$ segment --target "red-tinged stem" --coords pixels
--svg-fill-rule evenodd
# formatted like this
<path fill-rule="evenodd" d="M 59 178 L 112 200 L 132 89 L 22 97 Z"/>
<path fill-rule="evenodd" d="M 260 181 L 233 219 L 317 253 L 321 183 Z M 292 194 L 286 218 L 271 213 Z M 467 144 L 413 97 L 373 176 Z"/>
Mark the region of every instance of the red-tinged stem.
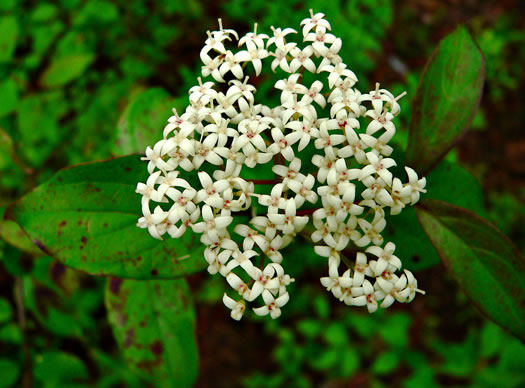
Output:
<path fill-rule="evenodd" d="M 263 270 L 264 268 L 264 263 L 265 255 L 263 252 L 260 257 L 259 268 L 259 269 Z"/>
<path fill-rule="evenodd" d="M 275 179 L 267 180 L 246 179 L 246 181 L 251 182 L 255 183 L 253 184 L 268 185 L 273 185 L 281 182 L 280 181 L 280 180 Z"/>
<path fill-rule="evenodd" d="M 297 211 L 296 214 L 298 216 L 302 216 L 311 214 L 320 208 L 315 208 L 313 209 L 306 209 Z"/>

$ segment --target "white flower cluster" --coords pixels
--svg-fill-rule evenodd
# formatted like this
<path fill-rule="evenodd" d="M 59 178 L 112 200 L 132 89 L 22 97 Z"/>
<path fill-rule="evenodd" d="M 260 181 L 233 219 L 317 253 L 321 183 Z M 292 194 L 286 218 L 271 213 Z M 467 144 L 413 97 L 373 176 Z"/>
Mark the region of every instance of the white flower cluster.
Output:
<path fill-rule="evenodd" d="M 202 75 L 214 79 L 192 87 L 189 92 L 189 106 L 180 117 L 175 110 L 164 129 L 163 138 L 145 152 L 150 176 L 146 183 L 139 183 L 136 191 L 142 195 L 142 216 L 137 226 L 148 229 L 152 236 L 159 239 L 166 234 L 176 239 L 188 230 L 201 234 L 209 273 L 220 273 L 240 297 L 233 298 L 225 294 L 223 300 L 234 319 L 241 319 L 248 302 L 263 301 L 253 309 L 256 314 L 278 318 L 289 297 L 287 286 L 295 280 L 285 273 L 281 251 L 300 233 L 316 243 L 315 252 L 328 260 L 328 277 L 321 278 L 321 283 L 346 305 L 367 306 L 370 312 L 390 306 L 394 301 L 410 302 L 418 291 L 416 280 L 408 270 L 400 276 L 394 273 L 401 268 L 401 261 L 393 254 L 395 247 L 390 241 L 384 245 L 381 233 L 386 226 L 385 209 L 389 208 L 392 215 L 398 214 L 406 205 L 417 202 L 421 192 L 425 192 L 425 178 L 419 180 L 415 171 L 407 167 L 408 183 L 403 183 L 388 170 L 397 163 L 389 157 L 393 150 L 388 144 L 395 132 L 394 117 L 400 110 L 397 97 L 377 85 L 375 90 L 362 94 L 354 88 L 357 78 L 346 66 L 338 54 L 342 46 L 341 39 L 332 34 L 330 25 L 323 14 L 310 12 L 312 17 L 302 20 L 302 43 L 288 41 L 296 30 L 272 28 L 273 36 L 258 33 L 257 28 L 239 39 L 235 31 L 221 28 L 209 33 L 200 55 L 203 62 Z M 272 108 L 255 101 L 255 87 L 246 73 L 252 65 L 257 77 L 261 73 L 264 59 L 271 59 L 271 69 L 286 76 L 274 83 L 282 103 Z M 270 163 L 275 179 L 263 181 L 246 178 L 246 172 Z M 307 72 L 316 77 L 311 84 L 305 84 Z M 267 184 L 273 184 L 271 190 L 263 191 Z M 315 171 L 305 172 L 313 164 Z M 347 269 L 340 275 L 341 264 Z"/>

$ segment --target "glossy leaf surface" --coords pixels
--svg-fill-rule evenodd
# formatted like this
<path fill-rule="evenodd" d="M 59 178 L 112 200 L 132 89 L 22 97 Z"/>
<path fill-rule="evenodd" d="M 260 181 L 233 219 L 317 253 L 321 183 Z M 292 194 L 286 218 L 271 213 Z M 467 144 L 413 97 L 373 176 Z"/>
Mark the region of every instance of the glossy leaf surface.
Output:
<path fill-rule="evenodd" d="M 48 181 L 38 187 L 8 209 L 7 215 L 15 220 L 25 231 L 36 245 L 49 255 L 72 267 L 92 274 L 144 279 L 153 278 L 171 278 L 188 275 L 206 267 L 198 237 L 189 231 L 178 239 L 168 238 L 162 241 L 152 238 L 147 231 L 136 227 L 137 220 L 141 215 L 140 196 L 134 192 L 137 182 L 147 180 L 147 171 L 139 156 L 133 155 L 104 162 L 89 163 L 61 170 Z"/>
<path fill-rule="evenodd" d="M 485 74 L 485 67 L 483 55 L 465 27 L 459 27 L 441 41 L 427 64 L 420 81 L 413 104 L 409 138 L 406 157 L 406 165 L 410 166 L 423 175 L 428 173 L 446 154 L 469 128 L 479 105 Z"/>
<path fill-rule="evenodd" d="M 106 305 L 114 334 L 128 365 L 142 376 L 151 380 L 158 387 L 191 387 L 196 379 L 198 371 L 198 352 L 194 333 L 195 317 L 190 291 L 184 279 L 141 281 L 126 279 L 110 278 L 106 288 Z"/>
<path fill-rule="evenodd" d="M 418 216 L 425 230 L 448 269 L 457 280 L 465 292 L 483 313 L 523 341 L 525 340 L 525 266 L 525 260 L 504 234 L 491 224 L 468 210 L 437 200 L 424 200 L 417 209 Z"/>

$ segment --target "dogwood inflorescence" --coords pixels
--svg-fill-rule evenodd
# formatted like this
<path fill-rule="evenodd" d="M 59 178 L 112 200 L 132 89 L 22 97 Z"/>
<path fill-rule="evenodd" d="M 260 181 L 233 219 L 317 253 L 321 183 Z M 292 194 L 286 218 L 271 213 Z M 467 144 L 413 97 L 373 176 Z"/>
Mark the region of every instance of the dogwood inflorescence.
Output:
<path fill-rule="evenodd" d="M 273 28 L 271 37 L 255 30 L 239 38 L 236 31 L 223 28 L 219 19 L 219 31 L 210 32 L 200 55 L 203 63 L 202 76 L 211 79 L 189 89 L 189 105 L 181 116 L 175 110 L 164 130 L 162 139 L 145 152 L 150 176 L 145 183 L 139 183 L 136 192 L 142 195 L 142 213 L 137 225 L 159 240 L 166 234 L 175 239 L 192 232 L 201 234 L 200 240 L 205 246 L 204 256 L 211 274 L 221 274 L 234 291 L 233 296 L 224 295 L 223 302 L 231 311 L 232 318 L 240 320 L 249 302 L 257 315 L 280 316 L 282 307 L 289 301 L 288 285 L 295 280 L 285 271 L 285 259 L 302 260 L 301 256 L 284 258 L 281 251 L 299 236 L 313 241 L 315 253 L 328 262 L 328 275 L 319 280 L 336 298 L 351 306 L 367 306 L 369 312 L 388 307 L 395 301 L 410 302 L 419 291 L 415 277 L 407 270 L 397 276 L 402 264 L 394 254 L 395 244 L 383 241 L 382 232 L 386 227 L 385 209 L 392 215 L 399 214 L 406 205 L 413 205 L 425 191 L 425 178 L 420 179 L 415 171 L 405 166 L 409 181 L 404 183 L 388 170 L 397 164 L 390 156 L 393 150 L 389 143 L 395 133 L 394 117 L 400 112 L 399 98 L 377 84 L 374 90 L 361 94 L 354 86 L 358 80 L 338 55 L 343 42 L 330 32 L 332 27 L 322 14 L 310 12 L 310 17 L 302 20 L 302 42 L 290 41 L 298 33 L 292 28 Z M 272 71 L 284 76 L 275 83 L 276 92 L 280 94 L 280 105 L 270 107 L 255 101 L 256 87 L 246 72 L 253 68 L 257 82 L 263 70 L 263 61 L 269 62 Z M 249 179 L 265 169 L 273 172 L 274 180 Z"/>

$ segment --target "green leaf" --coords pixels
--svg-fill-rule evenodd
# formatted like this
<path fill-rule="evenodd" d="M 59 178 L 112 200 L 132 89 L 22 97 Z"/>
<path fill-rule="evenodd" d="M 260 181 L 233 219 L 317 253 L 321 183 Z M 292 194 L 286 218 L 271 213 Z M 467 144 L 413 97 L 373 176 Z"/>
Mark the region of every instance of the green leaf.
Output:
<path fill-rule="evenodd" d="M 467 209 L 482 216 L 485 214 L 483 191 L 479 182 L 464 168 L 458 164 L 449 162 L 444 160 L 430 172 L 427 177 L 427 193 L 422 194 L 421 199 L 438 199 Z"/>
<path fill-rule="evenodd" d="M 159 387 L 191 387 L 195 381 L 198 373 L 198 352 L 194 333 L 195 317 L 190 291 L 184 279 L 143 281 L 113 278 L 108 280 L 106 290 L 106 305 L 114 334 L 128 364 L 143 377 L 149 378 Z"/>
<path fill-rule="evenodd" d="M 12 59 L 17 43 L 19 31 L 19 25 L 16 18 L 13 16 L 7 16 L 0 18 L 0 63 L 8 62 Z"/>
<path fill-rule="evenodd" d="M 0 117 L 4 116 L 14 111 L 17 107 L 19 94 L 18 93 L 18 87 L 15 81 L 9 78 L 0 83 Z"/>
<path fill-rule="evenodd" d="M 120 14 L 119 8 L 116 5 L 109 1 L 93 0 L 85 3 L 85 6 L 77 12 L 72 24 L 76 26 L 88 24 L 109 23 L 116 21 Z"/>
<path fill-rule="evenodd" d="M 44 95 L 26 95 L 18 105 L 18 124 L 19 138 L 18 143 L 25 145 L 18 150 L 22 157 L 35 167 L 40 168 L 51 154 L 59 141 L 63 131 L 58 122 L 59 118 L 54 113 L 52 108 L 58 106 L 53 103 L 46 103 Z"/>
<path fill-rule="evenodd" d="M 13 221 L 8 219 L 4 219 L 4 209 L 0 207 L 0 237 L 13 246 L 23 251 L 35 256 L 41 256 L 43 253 L 31 240 L 24 232 L 21 228 L 17 223 Z"/>
<path fill-rule="evenodd" d="M 408 314 L 400 313 L 394 313 L 386 316 L 386 322 L 380 325 L 378 331 L 384 342 L 391 346 L 389 347 L 403 349 L 408 347 L 409 341 L 409 330 L 412 320 Z"/>
<path fill-rule="evenodd" d="M 49 385 L 50 386 L 63 386 L 64 383 L 71 383 L 80 379 L 88 379 L 88 372 L 86 367 L 80 359 L 73 355 L 68 353 L 57 351 L 47 351 L 42 354 L 37 356 L 35 360 L 34 373 L 36 379 Z"/>
<path fill-rule="evenodd" d="M 412 271 L 418 271 L 433 267 L 440 262 L 439 256 L 418 221 L 414 207 L 408 206 L 398 215 L 390 217 L 385 233 L 385 237 L 396 244 L 396 254 L 403 262 L 403 266 Z M 421 195 L 421 199 L 439 199 L 468 209 L 480 215 L 485 215 L 482 190 L 480 185 L 474 177 L 460 165 L 443 160 L 427 177 L 427 192 Z"/>
<path fill-rule="evenodd" d="M 298 332 L 308 338 L 315 338 L 319 333 L 322 329 L 322 326 L 320 321 L 311 319 L 306 319 L 299 321 L 297 324 L 297 328 Z"/>
<path fill-rule="evenodd" d="M 0 358 L 0 376 L 2 377 L 0 380 L 0 388 L 8 387 L 12 387 L 18 379 L 20 373 L 20 369 L 19 365 L 15 362 L 9 359 L 5 358 Z"/>
<path fill-rule="evenodd" d="M 9 343 L 20 344 L 22 340 L 22 337 L 20 329 L 18 325 L 14 323 L 8 323 L 0 327 L 0 341 Z"/>
<path fill-rule="evenodd" d="M 520 380 L 523 381 L 523 366 L 525 363 L 525 345 L 516 341 L 509 341 L 503 348 L 501 353 L 499 365 L 500 371 L 502 370 L 508 373 L 517 374 L 521 375 L 522 379 Z"/>
<path fill-rule="evenodd" d="M 483 358 L 489 358 L 495 356 L 501 348 L 505 337 L 504 333 L 501 328 L 489 321 L 487 321 L 482 329 L 480 337 L 481 337 L 480 353 Z"/>
<path fill-rule="evenodd" d="M 56 16 L 57 12 L 57 8 L 55 5 L 48 3 L 42 3 L 37 6 L 31 13 L 31 18 L 33 22 L 43 22 L 48 21 L 52 19 Z"/>
<path fill-rule="evenodd" d="M 163 88 L 153 88 L 141 92 L 135 97 L 125 110 L 119 121 L 117 139 L 114 153 L 117 155 L 124 155 L 137 152 L 143 153 L 147 146 L 153 146 L 162 136 L 162 130 L 167 123 L 168 118 L 172 115 L 171 110 L 176 103 L 172 97 Z"/>
<path fill-rule="evenodd" d="M 172 278 L 187 275 L 204 269 L 206 265 L 203 255 L 204 247 L 200 244 L 197 236 L 189 231 L 178 239 L 168 238 L 162 241 L 152 238 L 147 231 L 136 227 L 136 222 L 141 215 L 140 196 L 134 192 L 137 182 L 146 180 L 148 175 L 144 164 L 137 155 L 132 155 L 103 162 L 90 163 L 61 170 L 49 180 L 11 206 L 7 211 L 7 216 L 17 222 L 40 249 L 66 265 L 92 274 L 144 279 L 153 278 Z"/>
<path fill-rule="evenodd" d="M 372 372 L 377 375 L 384 375 L 388 374 L 392 372 L 396 369 L 399 364 L 400 360 L 399 355 L 393 351 L 384 352 L 379 355 L 375 360 L 371 368 Z"/>
<path fill-rule="evenodd" d="M 522 340 L 525 340 L 525 262 L 523 258 L 507 237 L 493 225 L 468 210 L 437 200 L 426 200 L 421 201 L 416 211 L 422 225 L 448 269 L 455 277 L 465 292 L 483 313 L 495 322 Z"/>
<path fill-rule="evenodd" d="M 309 360 L 313 369 L 320 370 L 328 370 L 334 367 L 339 364 L 340 360 L 340 354 L 338 349 L 330 348 L 326 348 L 328 349 L 322 352 L 314 359 Z"/>
<path fill-rule="evenodd" d="M 485 67 L 483 55 L 465 27 L 461 26 L 442 40 L 427 64 L 422 76 L 414 99 L 410 127 L 410 132 L 406 157 L 406 164 L 422 174 L 427 174 L 447 153 L 467 130 L 471 124 L 478 107 L 481 96 L 485 72 Z"/>
<path fill-rule="evenodd" d="M 347 347 L 343 352 L 341 356 L 341 373 L 342 377 L 349 377 L 355 373 L 359 368 L 360 359 L 360 355 L 356 348 L 351 347 Z"/>
<path fill-rule="evenodd" d="M 384 236 L 387 241 L 392 241 L 396 246 L 395 254 L 402 260 L 403 268 L 413 271 L 418 271 L 433 267 L 440 262 L 439 257 L 418 221 L 414 207 L 407 207 L 399 214 L 391 217 L 384 232 Z"/>
<path fill-rule="evenodd" d="M 464 377 L 471 376 L 476 368 L 477 357 L 477 346 L 473 333 L 469 333 L 465 339 L 461 342 L 442 342 L 438 340 L 434 340 L 432 347 L 440 354 L 444 361 L 437 369 L 439 373 L 459 377 Z"/>
<path fill-rule="evenodd" d="M 410 377 L 406 378 L 404 382 L 404 388 L 418 388 L 422 387 L 431 388 L 439 388 L 440 386 L 436 385 L 434 377 L 436 373 L 434 368 L 426 365 L 417 368 L 413 368 L 413 371 Z"/>
<path fill-rule="evenodd" d="M 8 11 L 12 9 L 16 6 L 17 2 L 17 0 L 2 0 L 2 2 L 0 2 L 0 11 Z"/>
<path fill-rule="evenodd" d="M 40 82 L 43 87 L 57 87 L 62 86 L 80 77 L 94 60 L 94 55 L 90 54 L 76 54 L 62 57 L 52 62 L 42 75 Z"/>
<path fill-rule="evenodd" d="M 323 332 L 323 337 L 326 342 L 333 347 L 338 346 L 344 346 L 349 343 L 349 338 L 346 327 L 340 322 L 336 322 L 338 323 L 333 323 L 327 326 Z"/>
<path fill-rule="evenodd" d="M 12 315 L 12 310 L 11 306 L 7 300 L 7 299 L 3 298 L 0 298 L 0 323 L 3 323 L 11 319 Z"/>
<path fill-rule="evenodd" d="M 345 323 L 350 327 L 361 337 L 369 340 L 372 336 L 376 336 L 379 324 L 378 320 L 373 318 L 367 314 L 366 315 L 357 313 L 347 314 Z"/>

